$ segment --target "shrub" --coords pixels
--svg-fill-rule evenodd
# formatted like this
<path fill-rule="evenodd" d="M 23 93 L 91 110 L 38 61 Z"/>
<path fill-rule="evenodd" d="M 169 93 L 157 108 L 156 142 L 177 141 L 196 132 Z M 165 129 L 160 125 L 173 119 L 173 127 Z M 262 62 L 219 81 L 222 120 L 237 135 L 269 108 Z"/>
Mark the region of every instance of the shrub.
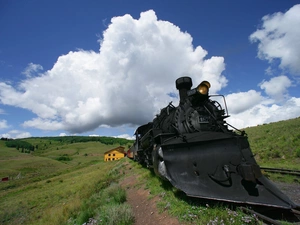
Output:
<path fill-rule="evenodd" d="M 126 203 L 120 205 L 119 204 L 115 205 L 108 205 L 100 209 L 99 214 L 97 220 L 104 224 L 111 225 L 129 225 L 133 224 L 134 220 L 133 212 L 130 206 Z"/>
<path fill-rule="evenodd" d="M 272 158 L 280 158 L 280 154 L 279 150 L 274 150 L 272 153 Z"/>
<path fill-rule="evenodd" d="M 82 211 L 81 212 L 78 218 L 78 223 L 76 224 L 83 224 L 87 222 L 93 215 L 93 213 L 91 209 L 88 208 Z"/>
<path fill-rule="evenodd" d="M 59 161 L 71 161 L 71 158 L 68 156 L 61 156 L 56 159 Z"/>

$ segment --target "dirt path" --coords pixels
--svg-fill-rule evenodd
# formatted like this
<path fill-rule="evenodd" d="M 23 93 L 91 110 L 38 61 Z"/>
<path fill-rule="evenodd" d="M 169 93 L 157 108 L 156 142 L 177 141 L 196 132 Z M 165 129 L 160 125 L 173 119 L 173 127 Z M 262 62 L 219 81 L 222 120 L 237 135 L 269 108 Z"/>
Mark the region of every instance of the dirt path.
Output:
<path fill-rule="evenodd" d="M 138 184 L 136 175 L 133 175 L 129 172 L 131 167 L 127 164 L 126 168 L 123 172 L 125 178 L 119 184 L 126 190 L 127 196 L 127 201 L 131 206 L 134 212 L 135 221 L 134 225 L 180 225 L 180 224 L 177 218 L 172 217 L 166 212 L 159 213 L 157 206 L 158 201 L 160 201 L 160 197 L 158 196 L 151 198 L 150 197 L 149 189 L 148 191 L 143 185 Z M 300 205 L 300 184 L 289 184 L 277 182 L 274 184 L 285 194 L 293 200 L 296 204 Z"/>
<path fill-rule="evenodd" d="M 172 217 L 165 212 L 159 213 L 156 206 L 158 201 L 160 201 L 159 197 L 155 197 L 149 200 L 149 194 L 150 196 L 149 190 L 147 190 L 143 187 L 137 186 L 137 181 L 135 176 L 131 175 L 127 175 L 124 179 L 120 184 L 126 190 L 127 194 L 127 202 L 131 205 L 134 212 L 135 220 L 134 225 L 180 225 L 177 219 Z"/>

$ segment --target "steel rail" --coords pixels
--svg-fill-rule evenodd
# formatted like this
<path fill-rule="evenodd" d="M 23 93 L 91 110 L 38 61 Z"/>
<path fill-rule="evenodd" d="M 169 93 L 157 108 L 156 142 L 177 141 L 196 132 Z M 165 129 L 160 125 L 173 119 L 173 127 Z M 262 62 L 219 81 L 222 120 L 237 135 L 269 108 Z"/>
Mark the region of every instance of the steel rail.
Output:
<path fill-rule="evenodd" d="M 252 215 L 254 215 L 254 214 L 260 219 L 268 224 L 278 225 L 282 225 L 283 224 L 279 222 L 275 220 L 274 220 L 271 218 L 261 214 L 255 211 L 242 206 L 239 206 L 241 207 L 237 207 L 245 213 Z"/>
<path fill-rule="evenodd" d="M 298 176 L 300 176 L 300 171 L 298 170 L 284 169 L 276 168 L 260 167 L 260 169 L 266 172 L 271 172 L 275 173 L 288 174 Z"/>

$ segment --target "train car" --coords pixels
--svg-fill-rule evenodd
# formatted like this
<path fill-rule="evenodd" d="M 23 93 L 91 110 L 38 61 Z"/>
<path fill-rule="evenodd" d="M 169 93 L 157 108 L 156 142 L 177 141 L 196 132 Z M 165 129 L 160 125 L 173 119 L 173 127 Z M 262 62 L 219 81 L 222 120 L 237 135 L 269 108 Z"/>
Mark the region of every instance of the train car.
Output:
<path fill-rule="evenodd" d="M 128 150 L 126 154 L 127 157 L 131 159 L 134 159 L 133 155 L 134 153 L 134 149 L 133 151 L 134 145 L 132 145 Z"/>
<path fill-rule="evenodd" d="M 245 132 L 235 129 L 224 120 L 229 117 L 224 96 L 220 95 L 209 96 L 210 83 L 206 81 L 201 82 L 197 87 L 192 88 L 192 80 L 189 76 L 176 79 L 176 87 L 179 91 L 180 102 L 178 106 L 169 103 L 152 121 L 137 128 L 135 134 L 136 140 L 131 149 L 134 160 L 154 170 L 157 175 L 168 181 L 175 187 L 183 191 L 189 196 L 200 198 L 254 205 L 265 206 L 284 209 L 293 209 L 299 207 L 285 195 L 269 180 L 262 174 L 251 150 Z M 216 97 L 223 99 L 223 107 L 216 101 Z"/>

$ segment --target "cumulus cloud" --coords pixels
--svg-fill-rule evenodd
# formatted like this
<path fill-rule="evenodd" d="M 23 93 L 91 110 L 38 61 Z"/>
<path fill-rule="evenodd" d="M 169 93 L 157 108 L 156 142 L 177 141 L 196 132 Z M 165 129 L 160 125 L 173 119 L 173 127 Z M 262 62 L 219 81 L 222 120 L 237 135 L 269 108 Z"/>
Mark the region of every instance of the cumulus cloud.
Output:
<path fill-rule="evenodd" d="M 263 98 L 260 93 L 253 90 L 249 90 L 248 92 L 242 92 L 230 94 L 226 96 L 226 101 L 231 113 L 236 114 L 244 112 L 244 111 L 249 109 L 258 104 L 263 100 Z"/>
<path fill-rule="evenodd" d="M 300 114 L 300 98 L 292 97 L 289 96 L 288 90 L 293 84 L 293 78 L 287 77 L 290 75 L 300 75 L 300 38 L 300 30 L 295 28 L 300 26 L 300 5 L 295 5 L 284 13 L 278 12 L 271 15 L 267 15 L 263 17 L 261 27 L 251 34 L 249 38 L 251 42 L 258 42 L 258 57 L 263 60 L 268 60 L 269 66 L 265 71 L 266 75 L 275 76 L 268 80 L 264 80 L 258 84 L 267 96 L 259 92 L 252 90 L 241 93 L 235 93 L 227 96 L 228 106 L 232 115 L 226 121 L 241 128 L 298 117 Z M 279 66 L 282 70 L 286 71 L 286 75 L 276 75 L 278 72 L 276 66 Z"/>
<path fill-rule="evenodd" d="M 29 78 L 38 72 L 44 69 L 43 68 L 41 65 L 32 63 L 29 63 L 27 67 L 26 67 L 22 73 L 22 74 L 27 75 L 25 76 Z"/>
<path fill-rule="evenodd" d="M 3 138 L 11 138 L 9 134 L 7 133 L 2 133 L 4 134 L 0 134 L 0 137 Z"/>
<path fill-rule="evenodd" d="M 300 4 L 294 6 L 284 13 L 280 12 L 275 13 L 271 15 L 267 15 L 262 18 L 262 23 L 261 28 L 257 30 L 251 34 L 250 39 L 253 42 L 258 42 L 258 56 L 260 59 L 267 60 L 271 62 L 275 59 L 280 59 L 280 67 L 283 69 L 287 68 L 296 75 L 300 75 L 300 32 Z"/>
<path fill-rule="evenodd" d="M 0 134 L 1 137 L 6 138 L 18 139 L 31 137 L 31 134 L 30 133 L 26 131 L 14 130 L 10 130 L 9 132 L 2 134 Z"/>
<path fill-rule="evenodd" d="M 116 138 L 122 138 L 130 140 L 135 140 L 135 136 L 131 136 L 127 134 L 120 134 L 122 135 L 114 136 Z"/>
<path fill-rule="evenodd" d="M 167 21 L 158 20 L 153 9 L 140 14 L 140 18 L 135 19 L 127 15 L 112 18 L 110 23 L 99 41 L 99 51 L 87 51 L 80 49 L 59 57 L 53 67 L 48 71 L 41 73 L 43 69 L 41 65 L 29 63 L 23 72 L 27 77 L 15 87 L 9 83 L 0 82 L 0 103 L 26 109 L 34 113 L 35 117 L 23 122 L 23 127 L 52 131 L 59 130 L 64 132 L 59 135 L 76 134 L 101 128 L 109 128 L 140 125 L 151 121 L 161 108 L 173 101 L 174 105 L 178 104 L 178 93 L 175 87 L 175 80 L 181 76 L 191 76 L 195 87 L 203 80 L 208 80 L 212 86 L 210 93 L 217 93 L 226 86 L 228 81 L 222 73 L 225 69 L 224 57 L 207 57 L 208 52 L 200 46 L 193 46 L 191 36 L 186 32 L 182 32 L 179 27 Z M 288 88 L 292 86 L 292 80 L 287 74 L 261 81 L 258 85 L 263 91 L 252 90 L 230 94 L 225 97 L 231 117 L 226 120 L 239 128 L 297 117 L 300 115 L 300 99 L 288 96 Z M 300 73 L 300 58 L 299 29 L 294 28 L 299 26 L 300 5 L 296 5 L 284 13 L 277 13 L 263 17 L 261 27 L 250 36 L 251 42 L 258 42 L 258 55 L 260 59 L 269 61 L 270 65 L 265 72 L 270 75 L 275 75 L 274 63 L 279 59 L 281 69 L 287 69 L 296 75 Z M 2 134 L 10 137 L 29 137 L 30 133 L 19 131 L 19 133 L 10 133 Z M 7 128 L 7 121 L 1 120 L 0 126 Z M 125 134 L 117 137 L 132 139 L 130 135 Z"/>
<path fill-rule="evenodd" d="M 290 80 L 287 76 L 279 76 L 271 79 L 269 80 L 271 81 L 264 81 L 260 84 L 260 88 L 265 90 L 266 94 L 275 99 L 276 100 L 280 101 L 284 99 L 286 95 L 287 91 L 287 90 L 291 85 L 292 84 Z"/>
<path fill-rule="evenodd" d="M 17 134 L 16 134 L 14 138 L 17 139 L 27 138 L 31 137 L 31 134 L 28 132 L 21 132 Z"/>
<path fill-rule="evenodd" d="M 254 126 L 261 124 L 273 122 L 299 117 L 300 113 L 300 98 L 292 97 L 282 104 L 269 104 L 272 102 L 265 100 L 249 109 L 238 114 L 231 114 L 231 117 L 227 119 L 227 122 L 239 128 L 243 128 L 247 127 Z"/>
<path fill-rule="evenodd" d="M 177 93 L 175 86 L 175 80 L 181 76 L 191 76 L 195 85 L 204 79 L 209 80 L 212 85 L 212 92 L 216 93 L 228 83 L 222 73 L 225 68 L 223 57 L 216 57 L 206 58 L 207 53 L 201 46 L 193 47 L 192 38 L 187 32 L 183 32 L 175 25 L 166 21 L 158 20 L 154 11 L 150 10 L 141 14 L 139 19 L 135 19 L 128 15 L 111 18 L 111 23 L 104 32 L 100 44 L 99 52 L 79 50 L 60 56 L 57 60 L 53 68 L 37 77 L 31 77 L 22 81 L 17 88 L 6 83 L 0 83 L 0 97 L 1 103 L 27 109 L 34 113 L 37 117 L 23 123 L 24 127 L 32 127 L 45 130 L 64 130 L 74 134 L 96 129 L 100 126 L 114 127 L 125 124 L 132 125 L 140 125 L 151 120 L 156 113 L 170 101 L 178 102 L 177 95 L 170 95 L 170 93 Z M 31 75 L 31 72 L 43 69 L 35 64 L 29 64 L 26 74 Z"/>
<path fill-rule="evenodd" d="M 0 129 L 4 129 L 9 127 L 6 120 L 0 120 Z"/>

